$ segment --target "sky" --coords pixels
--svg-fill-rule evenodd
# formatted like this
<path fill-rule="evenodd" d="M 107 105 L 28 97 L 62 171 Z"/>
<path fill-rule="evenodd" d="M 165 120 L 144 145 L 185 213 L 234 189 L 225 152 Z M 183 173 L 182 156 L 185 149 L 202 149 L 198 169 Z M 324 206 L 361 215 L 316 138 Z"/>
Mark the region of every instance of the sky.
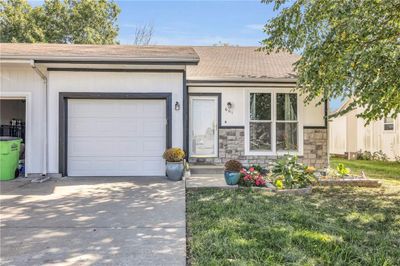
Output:
<path fill-rule="evenodd" d="M 152 44 L 161 45 L 211 45 L 219 43 L 228 43 L 232 45 L 249 46 L 259 46 L 261 41 L 267 36 L 262 29 L 266 22 L 276 15 L 271 5 L 264 4 L 257 0 L 196 0 L 186 0 L 174 1 L 166 0 L 152 1 L 122 0 L 117 2 L 121 9 L 118 22 L 119 28 L 119 40 L 121 44 L 132 44 L 136 28 L 146 25 L 153 25 L 154 31 L 152 40 Z M 341 103 L 341 99 L 337 99 L 331 101 L 331 109 L 335 109 L 339 107 Z M 40 0 L 32 0 L 28 1 L 33 5 L 39 5 L 44 2 Z"/>

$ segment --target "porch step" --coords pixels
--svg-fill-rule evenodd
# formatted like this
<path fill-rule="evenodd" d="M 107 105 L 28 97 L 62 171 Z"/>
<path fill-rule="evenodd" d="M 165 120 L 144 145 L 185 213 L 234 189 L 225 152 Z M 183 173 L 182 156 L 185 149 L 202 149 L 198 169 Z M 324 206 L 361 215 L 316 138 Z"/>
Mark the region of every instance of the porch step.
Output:
<path fill-rule="evenodd" d="M 198 174 L 202 175 L 207 174 L 223 174 L 224 172 L 224 166 L 220 165 L 195 165 L 191 164 L 190 166 L 190 170 L 191 174 Z"/>

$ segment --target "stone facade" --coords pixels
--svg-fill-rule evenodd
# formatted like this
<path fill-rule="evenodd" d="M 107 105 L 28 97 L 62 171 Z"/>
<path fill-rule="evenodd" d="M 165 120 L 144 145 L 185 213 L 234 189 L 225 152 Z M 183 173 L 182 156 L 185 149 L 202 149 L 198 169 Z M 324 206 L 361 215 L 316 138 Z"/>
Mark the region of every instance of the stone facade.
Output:
<path fill-rule="evenodd" d="M 215 158 L 189 158 L 189 163 L 200 164 L 209 164 L 222 165 L 227 161 L 233 159 L 239 160 L 242 164 L 246 165 L 255 164 L 266 165 L 277 158 L 277 156 L 246 156 L 244 144 L 245 140 L 244 135 L 244 128 L 219 128 L 219 157 Z M 328 162 L 327 147 L 328 143 L 327 136 L 327 129 L 310 129 L 304 128 L 304 143 L 303 147 L 304 151 L 304 156 L 299 156 L 299 161 L 317 168 L 324 168 L 328 166 Z"/>

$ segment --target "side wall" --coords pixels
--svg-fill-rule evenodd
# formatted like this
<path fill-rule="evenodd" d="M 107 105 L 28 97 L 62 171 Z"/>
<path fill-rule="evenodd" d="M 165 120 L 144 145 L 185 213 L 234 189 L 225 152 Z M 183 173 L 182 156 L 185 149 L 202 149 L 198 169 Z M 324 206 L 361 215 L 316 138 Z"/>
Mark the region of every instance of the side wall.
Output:
<path fill-rule="evenodd" d="M 245 108 L 246 91 L 251 87 L 189 87 L 189 93 L 221 93 L 221 126 L 218 131 L 219 135 L 218 144 L 219 142 L 219 156 L 216 158 L 189 158 L 189 162 L 202 164 L 222 164 L 231 159 L 235 159 L 239 160 L 246 165 L 255 163 L 264 165 L 276 159 L 278 156 L 264 156 L 246 155 L 245 150 L 245 117 L 246 113 Z M 305 163 L 320 168 L 328 167 L 328 136 L 324 118 L 325 110 L 323 105 L 315 106 L 315 102 L 308 105 L 300 106 L 300 114 L 303 114 L 302 120 L 303 124 L 303 155 L 298 158 Z M 231 101 L 233 107 L 233 111 L 229 112 L 225 110 L 226 104 Z M 264 88 L 276 88 L 278 87 L 267 86 Z M 304 100 L 300 95 L 300 103 Z M 263 89 L 258 87 L 255 89 Z M 287 88 L 282 90 L 288 90 Z"/>
<path fill-rule="evenodd" d="M 183 146 L 183 72 L 162 72 L 158 73 L 148 72 L 89 72 L 85 71 L 81 72 L 63 71 L 49 71 L 49 105 L 48 109 L 49 115 L 49 173 L 58 173 L 59 131 L 59 92 L 86 92 L 139 93 L 172 92 L 172 105 L 174 106 L 177 101 L 182 108 L 178 111 L 172 109 L 172 146 L 179 147 Z"/>
<path fill-rule="evenodd" d="M 400 116 L 395 119 L 395 129 L 392 131 L 385 131 L 384 128 L 383 120 L 375 121 L 371 122 L 369 125 L 365 125 L 365 121 L 361 118 L 357 118 L 356 115 L 361 110 L 355 110 L 340 117 L 334 118 L 329 122 L 330 134 L 330 153 L 340 155 L 348 154 L 352 159 L 357 151 L 368 151 L 372 152 L 381 151 L 385 153 L 390 159 L 394 159 L 396 156 L 400 156 Z"/>
<path fill-rule="evenodd" d="M 24 98 L 28 96 L 29 106 L 26 110 L 31 121 L 26 121 L 27 125 L 26 136 L 26 152 L 25 161 L 26 173 L 31 174 L 39 174 L 43 172 L 44 141 L 43 137 L 45 130 L 43 123 L 44 119 L 45 96 L 44 91 L 44 82 L 32 68 L 28 66 L 13 66 L 1 65 L 1 79 L 0 98 Z"/>

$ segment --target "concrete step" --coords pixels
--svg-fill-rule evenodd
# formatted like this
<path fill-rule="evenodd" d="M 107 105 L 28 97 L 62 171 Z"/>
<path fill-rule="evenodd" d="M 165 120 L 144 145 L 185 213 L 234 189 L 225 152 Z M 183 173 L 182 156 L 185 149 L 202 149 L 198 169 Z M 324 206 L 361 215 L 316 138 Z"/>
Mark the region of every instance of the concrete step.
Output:
<path fill-rule="evenodd" d="M 192 175 L 198 174 L 202 175 L 207 174 L 223 174 L 224 172 L 224 166 L 220 165 L 195 165 L 191 164 L 190 167 L 190 171 Z"/>

